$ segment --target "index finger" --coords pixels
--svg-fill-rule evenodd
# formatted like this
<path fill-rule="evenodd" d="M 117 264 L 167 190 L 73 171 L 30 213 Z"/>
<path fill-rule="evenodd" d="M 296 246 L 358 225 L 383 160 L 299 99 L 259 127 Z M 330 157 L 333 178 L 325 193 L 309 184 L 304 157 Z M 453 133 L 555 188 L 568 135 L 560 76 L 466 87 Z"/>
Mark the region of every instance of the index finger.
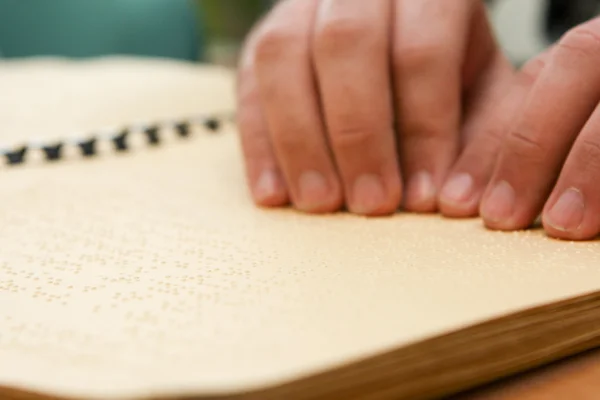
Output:
<path fill-rule="evenodd" d="M 522 112 L 506 137 L 494 172 L 483 197 L 481 213 L 486 225 L 491 228 L 506 230 L 524 229 L 531 225 L 539 215 L 575 139 L 600 100 L 600 18 L 572 30 L 563 37 L 553 50 L 546 66 L 535 83 L 526 101 Z"/>

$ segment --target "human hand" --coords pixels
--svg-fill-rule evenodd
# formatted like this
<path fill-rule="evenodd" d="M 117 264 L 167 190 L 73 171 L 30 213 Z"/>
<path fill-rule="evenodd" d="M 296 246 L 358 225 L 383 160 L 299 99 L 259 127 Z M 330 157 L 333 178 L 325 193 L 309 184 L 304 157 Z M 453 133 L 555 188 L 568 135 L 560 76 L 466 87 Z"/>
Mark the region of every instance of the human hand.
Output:
<path fill-rule="evenodd" d="M 517 230 L 529 227 L 541 213 L 543 225 L 548 234 L 557 238 L 575 240 L 585 240 L 595 238 L 600 231 L 600 110 L 598 106 L 600 98 L 600 19 L 595 19 L 577 27 L 569 32 L 542 56 L 532 62 L 535 66 L 527 81 L 513 95 L 513 101 L 523 105 L 512 116 L 514 122 L 507 131 L 499 157 L 481 204 L 481 215 L 489 228 L 503 230 Z"/>
<path fill-rule="evenodd" d="M 392 214 L 401 204 L 408 211 L 431 212 L 441 209 L 446 215 L 461 216 L 477 214 L 480 195 L 473 189 L 483 187 L 491 174 L 500 135 L 510 113 L 497 114 L 495 118 L 485 117 L 503 96 L 514 71 L 499 49 L 491 31 L 481 0 L 283 0 L 269 13 L 248 38 L 239 68 L 237 117 L 249 186 L 256 204 L 273 207 L 291 204 L 298 209 L 312 213 L 337 211 L 344 206 L 354 213 L 365 215 Z M 476 163 L 479 167 L 469 175 L 460 174 L 462 168 Z M 440 191 L 448 173 L 461 154 L 444 191 Z"/>

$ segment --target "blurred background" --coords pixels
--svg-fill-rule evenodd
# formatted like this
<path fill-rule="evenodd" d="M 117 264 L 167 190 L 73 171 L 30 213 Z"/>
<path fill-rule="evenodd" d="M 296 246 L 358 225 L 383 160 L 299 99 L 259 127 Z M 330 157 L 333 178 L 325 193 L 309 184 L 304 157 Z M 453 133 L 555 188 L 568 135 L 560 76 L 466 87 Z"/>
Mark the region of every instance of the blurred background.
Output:
<path fill-rule="evenodd" d="M 114 54 L 162 57 L 214 63 L 230 66 L 235 66 L 242 40 L 253 25 L 277 0 L 0 0 L 0 57 L 8 58 L 44 55 L 75 57 L 87 57 Z M 486 2 L 500 42 L 515 64 L 520 64 L 556 40 L 569 28 L 598 15 L 600 8 L 600 0 L 481 0 Z"/>

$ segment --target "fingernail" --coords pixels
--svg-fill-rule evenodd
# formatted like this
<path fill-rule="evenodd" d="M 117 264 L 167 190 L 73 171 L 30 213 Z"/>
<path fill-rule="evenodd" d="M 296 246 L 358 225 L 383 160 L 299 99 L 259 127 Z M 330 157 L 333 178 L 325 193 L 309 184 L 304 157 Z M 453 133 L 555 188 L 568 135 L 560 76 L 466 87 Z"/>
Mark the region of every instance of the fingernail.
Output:
<path fill-rule="evenodd" d="M 320 206 L 326 201 L 329 194 L 329 188 L 326 180 L 322 174 L 316 171 L 306 171 L 299 177 L 300 201 L 302 203 L 302 207 L 311 208 Z"/>
<path fill-rule="evenodd" d="M 547 218 L 547 223 L 555 229 L 566 232 L 577 230 L 583 221 L 585 208 L 583 196 L 580 191 L 574 188 L 570 188 L 564 192 L 548 213 Z"/>
<path fill-rule="evenodd" d="M 366 174 L 359 177 L 354 184 L 353 201 L 351 207 L 353 212 L 360 214 L 369 214 L 376 211 L 385 203 L 386 197 L 384 186 L 382 181 L 378 176 L 371 174 Z"/>
<path fill-rule="evenodd" d="M 511 185 L 505 181 L 500 181 L 494 188 L 484 203 L 482 209 L 482 217 L 491 222 L 501 222 L 510 218 L 514 212 L 515 200 L 515 192 Z"/>
<path fill-rule="evenodd" d="M 428 172 L 423 171 L 416 174 L 410 179 L 407 190 L 408 201 L 413 204 L 417 203 L 418 204 L 425 203 L 433 201 L 436 195 L 436 189 L 432 177 Z"/>
<path fill-rule="evenodd" d="M 449 202 L 456 203 L 461 203 L 467 200 L 471 197 L 473 189 L 474 184 L 473 179 L 470 175 L 465 173 L 461 173 L 453 176 L 444 186 L 441 195 L 442 199 Z"/>
<path fill-rule="evenodd" d="M 255 197 L 260 201 L 265 201 L 269 200 L 278 195 L 281 186 L 281 182 L 276 172 L 272 170 L 264 170 L 261 174 L 255 185 Z"/>

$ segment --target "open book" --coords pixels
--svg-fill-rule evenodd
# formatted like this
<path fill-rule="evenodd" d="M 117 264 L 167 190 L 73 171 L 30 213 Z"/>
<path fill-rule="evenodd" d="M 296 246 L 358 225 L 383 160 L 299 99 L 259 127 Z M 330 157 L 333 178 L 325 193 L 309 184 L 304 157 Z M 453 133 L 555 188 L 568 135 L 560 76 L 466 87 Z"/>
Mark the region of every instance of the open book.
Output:
<path fill-rule="evenodd" d="M 399 213 L 391 217 L 369 219 L 346 214 L 312 216 L 289 209 L 268 210 L 254 207 L 247 190 L 235 126 L 226 119 L 214 120 L 211 116 L 234 110 L 234 74 L 229 70 L 162 60 L 111 58 L 80 62 L 48 59 L 0 63 L 0 137 L 4 151 L 0 177 L 0 398 L 157 399 L 181 398 L 240 399 L 417 399 L 443 396 L 600 345 L 600 243 L 571 243 L 549 239 L 539 230 L 512 233 L 488 232 L 477 219 L 451 220 L 436 216 Z"/>

